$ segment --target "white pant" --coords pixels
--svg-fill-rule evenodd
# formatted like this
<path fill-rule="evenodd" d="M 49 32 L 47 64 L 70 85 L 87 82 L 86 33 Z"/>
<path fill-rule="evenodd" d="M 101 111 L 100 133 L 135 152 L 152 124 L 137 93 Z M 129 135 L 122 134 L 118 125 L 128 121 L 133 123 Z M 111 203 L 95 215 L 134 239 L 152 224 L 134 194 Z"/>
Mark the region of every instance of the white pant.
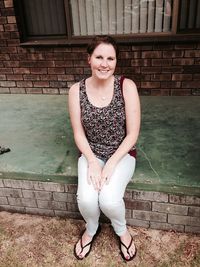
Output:
<path fill-rule="evenodd" d="M 86 223 L 86 227 L 88 234 L 92 236 L 96 233 L 99 223 L 100 209 L 111 221 L 113 227 L 116 234 L 120 236 L 124 234 L 126 230 L 125 210 L 125 206 L 123 198 L 126 187 L 133 175 L 135 168 L 135 158 L 127 154 L 119 161 L 116 167 L 108 185 L 104 184 L 104 185 L 100 192 L 95 190 L 92 184 L 88 185 L 87 176 L 88 167 L 87 160 L 83 154 L 79 159 L 78 164 L 78 183 L 77 198 L 79 209 Z M 105 166 L 105 162 L 99 159 L 101 166 Z"/>

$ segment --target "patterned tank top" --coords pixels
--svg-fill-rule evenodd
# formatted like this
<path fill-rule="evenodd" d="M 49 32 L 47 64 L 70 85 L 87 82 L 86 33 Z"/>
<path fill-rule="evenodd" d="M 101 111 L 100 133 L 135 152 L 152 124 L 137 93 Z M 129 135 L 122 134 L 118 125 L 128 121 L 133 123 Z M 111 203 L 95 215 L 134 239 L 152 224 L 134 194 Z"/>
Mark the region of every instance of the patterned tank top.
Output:
<path fill-rule="evenodd" d="M 126 126 L 125 105 L 121 87 L 123 77 L 119 76 L 114 76 L 114 90 L 113 97 L 111 101 L 107 106 L 103 107 L 97 107 L 92 104 L 87 97 L 85 79 L 80 81 L 80 100 L 81 116 L 81 120 L 87 139 L 92 150 L 95 155 L 102 160 L 107 161 L 114 153 L 122 142 L 126 135 Z M 135 146 L 129 153 L 130 154 L 135 157 L 136 153 Z"/>

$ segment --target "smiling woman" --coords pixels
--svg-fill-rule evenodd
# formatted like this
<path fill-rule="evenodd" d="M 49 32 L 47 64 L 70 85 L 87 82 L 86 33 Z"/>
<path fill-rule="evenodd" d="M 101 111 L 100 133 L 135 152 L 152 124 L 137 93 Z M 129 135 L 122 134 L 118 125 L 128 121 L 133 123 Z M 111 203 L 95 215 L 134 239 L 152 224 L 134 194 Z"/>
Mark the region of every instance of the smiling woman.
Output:
<path fill-rule="evenodd" d="M 131 236 L 127 230 L 125 216 L 125 207 L 123 199 L 124 193 L 127 185 L 131 179 L 135 169 L 135 145 L 138 137 L 140 125 L 140 104 L 136 86 L 134 82 L 123 77 L 114 75 L 117 62 L 118 53 L 118 49 L 114 39 L 109 36 L 96 36 L 88 47 L 88 60 L 91 70 L 91 76 L 82 80 L 71 87 L 69 93 L 69 111 L 76 144 L 80 151 L 81 155 L 78 161 L 78 185 L 77 198 L 79 209 L 86 223 L 86 229 L 81 238 L 74 247 L 74 253 L 77 259 L 81 260 L 89 254 L 93 242 L 100 230 L 99 222 L 100 210 L 110 219 L 115 232 L 119 238 L 120 248 L 121 254 L 124 260 L 128 261 L 133 259 L 136 254 L 136 249 Z"/>

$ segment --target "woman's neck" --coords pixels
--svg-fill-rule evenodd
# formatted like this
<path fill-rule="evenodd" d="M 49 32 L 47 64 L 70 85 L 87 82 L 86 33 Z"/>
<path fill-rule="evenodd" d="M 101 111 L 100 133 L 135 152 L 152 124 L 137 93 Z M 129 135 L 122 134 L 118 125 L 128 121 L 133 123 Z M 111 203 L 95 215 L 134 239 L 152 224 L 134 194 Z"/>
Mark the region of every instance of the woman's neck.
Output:
<path fill-rule="evenodd" d="M 112 84 L 113 84 L 114 79 L 114 75 L 113 75 L 107 79 L 103 80 L 105 79 L 99 79 L 93 76 L 92 76 L 88 79 L 90 86 L 97 89 L 97 90 L 100 89 L 104 89 L 111 85 Z"/>

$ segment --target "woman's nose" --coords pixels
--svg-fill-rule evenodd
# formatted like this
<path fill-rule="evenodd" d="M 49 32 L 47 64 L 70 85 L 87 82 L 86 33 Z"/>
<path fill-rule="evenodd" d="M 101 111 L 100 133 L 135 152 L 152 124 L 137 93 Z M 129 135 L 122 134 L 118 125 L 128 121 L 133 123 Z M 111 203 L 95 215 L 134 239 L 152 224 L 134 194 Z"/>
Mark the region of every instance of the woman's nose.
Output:
<path fill-rule="evenodd" d="M 106 67 L 107 67 L 108 63 L 107 65 L 107 60 L 105 59 L 104 58 L 101 62 L 101 66 Z"/>

